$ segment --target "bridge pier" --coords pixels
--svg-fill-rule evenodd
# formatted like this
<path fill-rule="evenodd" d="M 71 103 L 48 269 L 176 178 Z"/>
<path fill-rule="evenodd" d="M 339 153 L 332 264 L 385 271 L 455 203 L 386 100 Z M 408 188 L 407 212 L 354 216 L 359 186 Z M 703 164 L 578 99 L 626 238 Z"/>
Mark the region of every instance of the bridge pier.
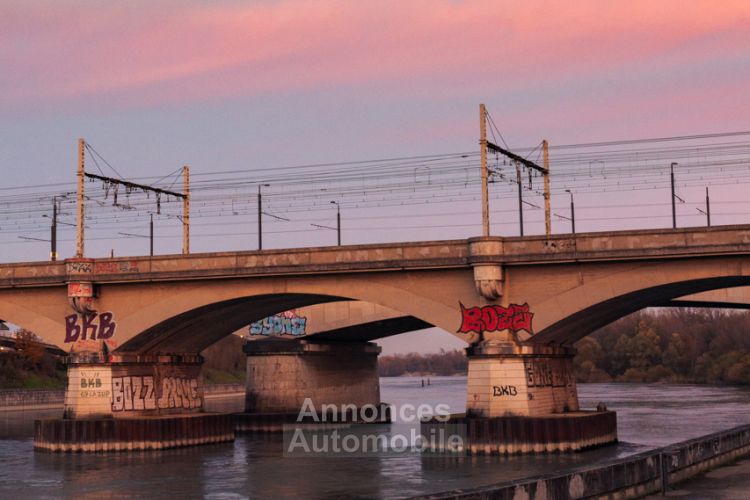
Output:
<path fill-rule="evenodd" d="M 465 416 L 452 417 L 448 423 L 463 425 L 467 436 L 467 451 L 472 454 L 502 454 L 577 451 L 617 442 L 616 415 L 610 411 L 582 411 L 579 407 L 575 378 L 572 363 L 575 349 L 568 347 L 539 346 L 508 341 L 484 341 L 468 348 L 467 412 Z M 445 425 L 432 419 L 424 425 L 428 429 Z"/>
<path fill-rule="evenodd" d="M 101 353 L 71 354 L 68 363 L 68 385 L 65 397 L 63 418 L 39 420 L 35 422 L 35 448 L 51 451 L 102 451 L 156 449 L 234 440 L 234 420 L 230 415 L 208 414 L 203 412 L 203 386 L 201 372 L 202 359 L 200 355 L 162 355 L 148 356 L 126 353 L 105 355 Z"/>
<path fill-rule="evenodd" d="M 315 342 L 269 339 L 246 342 L 244 352 L 248 355 L 247 368 L 245 413 L 239 416 L 238 430 L 248 432 L 281 432 L 284 424 L 296 422 L 303 408 L 309 416 L 312 412 L 327 422 L 377 421 L 382 422 L 390 421 L 387 411 L 381 403 L 377 359 L 381 350 L 379 346 L 369 342 Z M 313 418 L 305 418 L 305 422 L 314 422 Z"/>
<path fill-rule="evenodd" d="M 467 398 L 467 416 L 482 417 L 522 416 L 526 417 L 559 413 L 577 412 L 579 408 L 576 384 L 572 363 L 576 351 L 572 348 L 525 345 L 512 342 L 495 342 L 489 341 L 467 348 L 468 363 Z"/>

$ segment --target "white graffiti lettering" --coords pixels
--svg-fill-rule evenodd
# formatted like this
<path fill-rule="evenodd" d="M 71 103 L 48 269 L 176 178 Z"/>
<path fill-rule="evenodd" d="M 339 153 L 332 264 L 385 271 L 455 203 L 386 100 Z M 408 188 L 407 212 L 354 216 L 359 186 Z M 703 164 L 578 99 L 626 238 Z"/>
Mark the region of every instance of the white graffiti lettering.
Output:
<path fill-rule="evenodd" d="M 112 412 L 128 411 L 151 410 L 156 409 L 155 400 L 153 376 L 126 376 L 112 378 Z"/>
<path fill-rule="evenodd" d="M 166 377 L 162 379 L 161 394 L 158 403 L 159 408 L 181 408 L 188 409 L 201 407 L 202 401 L 198 392 L 198 383 L 197 379 L 192 379 L 172 377 Z"/>

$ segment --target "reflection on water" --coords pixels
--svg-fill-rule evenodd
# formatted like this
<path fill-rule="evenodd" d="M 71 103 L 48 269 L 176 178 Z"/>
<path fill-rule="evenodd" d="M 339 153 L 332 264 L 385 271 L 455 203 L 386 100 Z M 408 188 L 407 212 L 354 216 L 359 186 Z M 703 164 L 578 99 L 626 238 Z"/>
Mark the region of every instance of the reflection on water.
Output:
<path fill-rule="evenodd" d="M 34 452 L 31 439 L 34 418 L 59 414 L 59 410 L 39 412 L 0 412 L 0 498 L 53 498 L 68 497 L 87 498 L 139 496 L 152 498 L 183 497 L 233 498 L 290 496 L 313 498 L 337 496 L 391 498 L 464 487 L 474 487 L 548 472 L 636 452 L 750 422 L 750 392 L 735 388 L 674 385 L 602 384 L 581 384 L 579 390 L 582 406 L 591 407 L 602 401 L 618 413 L 620 445 L 584 453 L 542 456 L 435 458 L 413 456 L 350 458 L 282 457 L 281 436 L 242 436 L 232 443 L 173 450 L 100 454 L 51 454 Z M 389 378 L 381 380 L 383 400 L 396 405 L 411 403 L 448 404 L 453 412 L 464 411 L 465 377 L 433 377 L 430 386 L 422 388 L 420 378 Z M 235 411 L 242 406 L 241 398 L 208 400 L 207 405 L 212 411 Z"/>

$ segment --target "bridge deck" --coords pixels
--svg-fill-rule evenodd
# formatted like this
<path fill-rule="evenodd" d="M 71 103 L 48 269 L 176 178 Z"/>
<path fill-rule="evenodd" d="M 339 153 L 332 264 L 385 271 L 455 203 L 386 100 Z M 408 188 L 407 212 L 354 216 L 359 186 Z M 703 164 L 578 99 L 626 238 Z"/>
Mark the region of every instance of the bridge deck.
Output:
<path fill-rule="evenodd" d="M 249 251 L 93 259 L 69 259 L 64 261 L 0 264 L 0 288 L 63 285 L 69 281 L 84 277 L 97 282 L 132 282 L 334 273 L 447 268 L 467 268 L 478 263 L 514 265 L 551 264 L 575 261 L 616 261 L 640 259 L 659 259 L 744 254 L 750 253 L 750 225 L 587 233 L 547 236 L 471 238 L 466 240 L 456 240 Z M 478 252 L 476 243 L 488 242 L 491 250 Z"/>

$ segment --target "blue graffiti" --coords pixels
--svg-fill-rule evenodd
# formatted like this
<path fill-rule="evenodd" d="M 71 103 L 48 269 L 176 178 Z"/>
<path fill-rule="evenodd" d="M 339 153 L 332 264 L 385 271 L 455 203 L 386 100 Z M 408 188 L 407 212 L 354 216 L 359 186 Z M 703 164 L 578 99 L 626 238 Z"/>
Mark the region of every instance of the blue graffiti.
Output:
<path fill-rule="evenodd" d="M 265 318 L 250 325 L 250 335 L 285 335 L 300 336 L 305 335 L 306 321 L 307 318 L 298 316 L 292 317 L 286 317 L 282 314 Z"/>

